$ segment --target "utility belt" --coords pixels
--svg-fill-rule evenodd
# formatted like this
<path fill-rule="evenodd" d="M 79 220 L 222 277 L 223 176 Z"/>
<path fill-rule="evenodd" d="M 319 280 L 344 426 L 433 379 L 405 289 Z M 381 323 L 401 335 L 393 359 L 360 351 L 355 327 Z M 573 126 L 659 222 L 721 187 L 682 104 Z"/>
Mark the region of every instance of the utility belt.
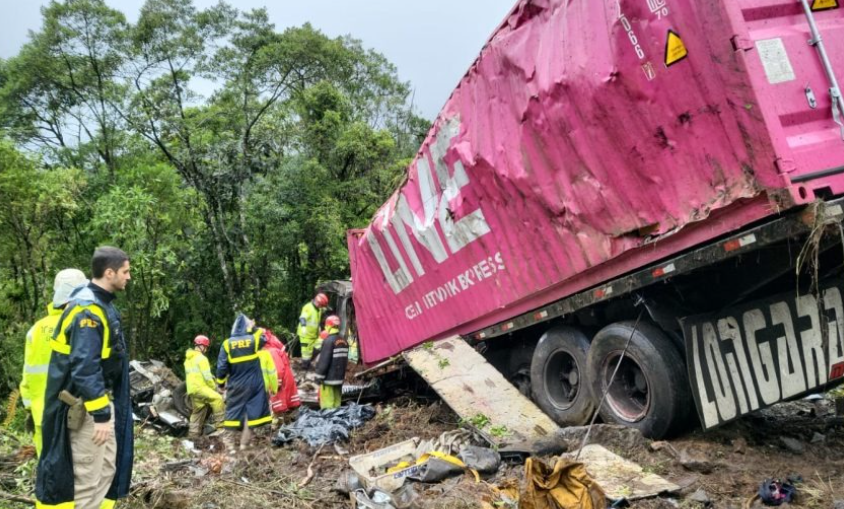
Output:
<path fill-rule="evenodd" d="M 106 395 L 91 402 L 85 402 L 80 398 L 74 396 L 66 390 L 62 390 L 57 398 L 69 407 L 68 412 L 67 425 L 69 430 L 79 430 L 84 424 L 89 408 L 102 404 L 103 399 L 105 399 L 105 406 L 108 406 L 112 399 L 111 391 L 107 391 Z"/>

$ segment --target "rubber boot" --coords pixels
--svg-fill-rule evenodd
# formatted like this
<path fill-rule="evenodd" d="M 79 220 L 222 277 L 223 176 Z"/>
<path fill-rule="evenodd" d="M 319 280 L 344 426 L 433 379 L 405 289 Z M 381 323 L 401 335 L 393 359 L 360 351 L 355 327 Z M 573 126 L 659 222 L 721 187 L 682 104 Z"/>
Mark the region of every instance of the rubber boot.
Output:
<path fill-rule="evenodd" d="M 254 435 L 252 430 L 248 425 L 243 427 L 240 438 L 240 450 L 242 451 L 246 449 L 249 445 Z"/>
<path fill-rule="evenodd" d="M 212 414 L 212 420 L 211 424 L 213 424 L 215 430 L 209 436 L 220 436 L 226 432 L 225 428 L 223 428 L 223 423 L 225 416 L 225 411 L 224 409 L 218 413 Z"/>
<path fill-rule="evenodd" d="M 227 453 L 231 456 L 233 456 L 237 453 L 238 449 L 237 441 L 241 432 L 238 430 L 225 430 L 222 439 L 224 445 Z"/>
<path fill-rule="evenodd" d="M 208 408 L 201 408 L 203 409 L 193 411 L 190 417 L 189 424 L 189 430 L 187 438 L 191 440 L 195 440 L 201 437 L 208 412 Z"/>

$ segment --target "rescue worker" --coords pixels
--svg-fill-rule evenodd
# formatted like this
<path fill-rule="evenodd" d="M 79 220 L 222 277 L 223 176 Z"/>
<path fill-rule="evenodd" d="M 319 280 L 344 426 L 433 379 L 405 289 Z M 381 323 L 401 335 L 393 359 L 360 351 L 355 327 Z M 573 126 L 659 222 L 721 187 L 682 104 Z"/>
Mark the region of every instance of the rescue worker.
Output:
<path fill-rule="evenodd" d="M 300 399 L 298 395 L 298 389 L 290 364 L 285 347 L 277 337 L 269 330 L 265 330 L 264 333 L 267 339 L 265 350 L 272 359 L 276 370 L 276 374 L 278 381 L 278 391 L 270 399 L 270 404 L 274 419 L 273 422 L 275 424 L 279 416 L 284 413 L 294 409 L 300 406 Z"/>
<path fill-rule="evenodd" d="M 259 352 L 259 359 L 261 363 L 261 368 L 263 376 L 264 386 L 268 396 L 268 403 L 270 406 L 271 416 L 272 414 L 272 409 L 271 400 L 278 394 L 279 386 L 279 380 L 274 359 L 270 351 L 267 347 L 269 341 L 266 337 L 265 331 L 265 341 L 264 346 Z"/>
<path fill-rule="evenodd" d="M 212 421 L 216 427 L 221 427 L 225 412 L 225 406 L 222 396 L 217 392 L 215 380 L 211 374 L 209 362 L 205 354 L 210 347 L 210 339 L 204 335 L 197 335 L 194 340 L 194 348 L 187 350 L 184 364 L 186 376 L 187 394 L 191 398 L 192 408 L 188 437 L 194 439 L 202 436 L 205 423 L 209 410 L 212 415 Z"/>
<path fill-rule="evenodd" d="M 339 333 L 340 318 L 334 314 L 325 319 L 325 330 L 328 334 L 322 345 L 315 371 L 316 378 L 320 382 L 319 399 L 320 409 L 338 408 L 341 404 L 342 390 L 348 359 L 348 342 Z"/>
<path fill-rule="evenodd" d="M 69 268 L 58 272 L 55 277 L 52 303 L 47 307 L 48 315 L 37 321 L 27 333 L 25 345 L 25 355 L 22 378 L 20 385 L 20 392 L 24 406 L 29 412 L 28 419 L 32 424 L 34 434 L 33 439 L 37 457 L 41 452 L 42 420 L 49 365 L 52 350 L 50 344 L 54 330 L 62 313 L 70 298 L 71 291 L 77 287 L 89 283 L 81 270 Z"/>
<path fill-rule="evenodd" d="M 133 425 L 129 386 L 127 347 L 122 328 L 120 315 L 114 306 L 115 293 L 124 290 L 130 278 L 130 262 L 125 252 L 113 247 L 100 247 L 95 250 L 92 260 L 92 282 L 75 290 L 57 325 L 50 343 L 52 348 L 42 425 L 43 437 L 42 453 L 37 466 L 36 495 L 38 508 L 109 509 L 128 494 L 131 481 L 133 456 Z"/>
<path fill-rule="evenodd" d="M 230 453 L 235 452 L 235 432 L 241 431 L 240 450 L 245 449 L 252 437 L 251 429 L 270 423 L 272 419 L 270 412 L 267 387 L 271 385 L 265 378 L 268 374 L 258 352 L 267 343 L 262 329 L 256 329 L 253 322 L 243 314 L 239 314 L 234 323 L 230 337 L 224 341 L 218 357 L 217 368 L 217 384 L 226 388 L 226 405 L 224 427 L 231 431 L 224 437 Z"/>
<path fill-rule="evenodd" d="M 323 293 L 318 293 L 311 301 L 304 305 L 301 311 L 297 330 L 297 334 L 301 347 L 301 351 L 303 367 L 306 371 L 310 368 L 314 349 L 319 344 L 319 328 L 322 315 L 322 311 L 328 304 L 328 297 Z"/>

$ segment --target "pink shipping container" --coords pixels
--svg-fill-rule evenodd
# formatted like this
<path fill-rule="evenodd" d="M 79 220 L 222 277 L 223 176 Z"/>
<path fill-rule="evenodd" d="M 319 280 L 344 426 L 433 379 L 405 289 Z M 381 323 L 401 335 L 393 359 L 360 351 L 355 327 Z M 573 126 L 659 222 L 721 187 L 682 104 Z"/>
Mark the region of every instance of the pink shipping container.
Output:
<path fill-rule="evenodd" d="M 349 231 L 348 241 L 362 355 L 371 364 L 421 343 L 458 334 L 483 339 L 485 329 L 506 333 L 509 319 L 531 312 L 541 314 L 544 306 L 587 290 L 601 296 L 610 281 L 805 204 L 844 193 L 844 106 L 835 100 L 834 75 L 844 76 L 844 10 L 831 0 L 749 0 L 521 0 L 496 30 L 443 108 L 401 185 L 364 230 Z M 810 17 L 822 38 L 826 61 L 813 40 Z M 673 268 L 655 268 L 654 277 L 664 276 Z"/>

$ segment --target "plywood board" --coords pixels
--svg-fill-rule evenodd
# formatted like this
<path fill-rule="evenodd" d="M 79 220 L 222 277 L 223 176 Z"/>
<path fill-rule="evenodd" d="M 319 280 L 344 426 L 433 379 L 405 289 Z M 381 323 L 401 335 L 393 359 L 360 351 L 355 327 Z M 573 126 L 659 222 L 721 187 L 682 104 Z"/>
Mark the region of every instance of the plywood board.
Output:
<path fill-rule="evenodd" d="M 639 465 L 623 458 L 611 452 L 601 445 L 591 444 L 584 447 L 578 461 L 584 463 L 588 472 L 593 479 L 600 484 L 607 496 L 612 499 L 625 498 L 629 500 L 634 500 L 656 496 L 661 493 L 678 491 L 681 487 L 653 473 L 645 473 Z M 574 459 L 576 451 L 563 456 Z"/>
<path fill-rule="evenodd" d="M 501 447 L 516 443 L 528 443 L 543 439 L 550 439 L 560 428 L 531 401 L 517 390 L 503 375 L 460 337 L 455 337 L 433 343 L 427 343 L 403 354 L 408 364 L 415 369 L 465 422 L 480 424 L 474 427 L 492 443 Z"/>

